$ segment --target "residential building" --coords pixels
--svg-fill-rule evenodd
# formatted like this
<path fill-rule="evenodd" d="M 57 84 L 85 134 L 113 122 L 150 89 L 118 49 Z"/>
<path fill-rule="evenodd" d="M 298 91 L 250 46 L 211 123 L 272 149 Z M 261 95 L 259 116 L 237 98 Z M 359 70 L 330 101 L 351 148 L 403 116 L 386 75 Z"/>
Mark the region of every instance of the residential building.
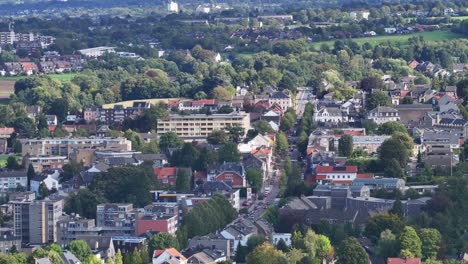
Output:
<path fill-rule="evenodd" d="M 197 140 L 206 140 L 207 136 L 211 134 L 214 130 L 224 130 L 230 126 L 239 126 L 244 129 L 244 135 L 250 127 L 250 113 L 234 112 L 229 114 L 214 114 L 210 115 L 198 114 L 186 115 L 170 114 L 167 119 L 158 119 L 158 128 L 157 132 L 158 136 L 168 132 L 174 132 L 181 138 L 188 141 Z"/>
<path fill-rule="evenodd" d="M 220 181 L 226 183 L 234 188 L 239 188 L 246 187 L 246 183 L 245 170 L 242 164 L 234 162 L 227 162 L 216 167 L 209 170 L 207 177 L 208 181 Z"/>
<path fill-rule="evenodd" d="M 238 148 L 239 152 L 244 153 L 250 153 L 255 150 L 262 147 L 270 147 L 274 145 L 274 139 L 267 135 L 263 135 L 259 134 L 246 143 L 239 143 Z"/>
<path fill-rule="evenodd" d="M 401 104 L 395 107 L 397 108 L 401 124 L 402 123 L 408 127 L 413 127 L 418 126 L 423 123 L 422 122 L 427 113 L 433 111 L 432 106 L 433 105 L 427 104 Z"/>
<path fill-rule="evenodd" d="M 111 108 L 101 108 L 99 111 L 99 117 L 101 121 L 107 124 L 120 123 L 127 119 L 132 119 L 144 113 L 144 111 L 150 108 L 150 102 L 139 101 L 137 102 L 133 102 L 133 105 L 130 107 L 125 107 L 122 105 L 115 105 Z M 91 111 L 86 111 L 88 114 L 88 118 L 94 117 L 94 113 Z"/>
<path fill-rule="evenodd" d="M 7 152 L 7 139 L 11 137 L 11 135 L 15 132 L 14 128 L 10 127 L 3 127 L 5 128 L 0 128 L 0 154 L 3 154 Z"/>
<path fill-rule="evenodd" d="M 117 251 L 117 250 L 114 245 L 113 237 L 109 236 L 95 235 L 77 235 L 76 238 L 77 240 L 81 240 L 85 241 L 88 245 L 90 249 L 92 254 L 98 257 L 98 259 L 106 260 L 109 258 L 114 258 Z"/>
<path fill-rule="evenodd" d="M 239 244 L 246 247 L 249 237 L 258 233 L 257 228 L 252 221 L 244 219 L 236 222 L 228 226 L 219 233 L 224 238 L 230 240 L 233 249 L 236 250 Z"/>
<path fill-rule="evenodd" d="M 176 186 L 176 182 L 177 174 L 183 171 L 187 174 L 190 179 L 192 176 L 192 170 L 189 168 L 164 167 L 155 167 L 154 170 L 154 175 L 155 173 L 157 179 L 163 186 L 170 187 L 174 187 Z"/>
<path fill-rule="evenodd" d="M 36 193 L 36 195 L 39 195 L 40 186 L 42 183 L 46 186 L 48 190 L 58 190 L 62 187 L 59 181 L 60 174 L 59 171 L 54 171 L 52 172 L 39 174 L 32 178 L 30 182 L 30 191 L 32 191 Z"/>
<path fill-rule="evenodd" d="M 107 53 L 115 53 L 115 49 L 116 48 L 112 47 L 100 46 L 102 47 L 97 47 L 85 49 L 78 50 L 78 52 L 86 57 L 93 58 L 97 58 L 102 56 Z"/>
<path fill-rule="evenodd" d="M 27 171 L 25 170 L 19 170 L 19 171 L 4 169 L 0 169 L 0 193 L 5 193 L 5 194 L 9 191 L 14 190 L 18 187 L 21 186 L 25 188 L 28 186 L 27 181 Z"/>
<path fill-rule="evenodd" d="M 175 236 L 177 230 L 178 220 L 178 215 L 145 215 L 141 217 L 136 220 L 135 224 L 136 236 L 140 236 L 147 232 L 163 232 L 168 233 Z"/>
<path fill-rule="evenodd" d="M 325 182 L 331 182 L 335 184 L 351 184 L 353 180 L 357 178 L 357 174 L 358 170 L 357 166 L 318 166 L 315 171 L 315 181 L 321 184 Z"/>
<path fill-rule="evenodd" d="M 140 252 L 143 250 L 146 244 L 146 238 L 144 237 L 139 237 L 127 235 L 122 235 L 124 236 L 112 236 L 112 240 L 114 245 L 115 250 L 117 251 L 121 250 L 122 254 L 132 253 L 136 250 Z"/>
<path fill-rule="evenodd" d="M 278 241 L 282 240 L 285 242 L 286 246 L 290 247 L 292 243 L 291 237 L 291 233 L 275 233 L 275 232 L 271 234 L 271 240 L 274 246 L 275 244 L 275 246 L 280 242 Z"/>
<path fill-rule="evenodd" d="M 55 42 L 55 38 L 51 36 L 43 36 L 38 34 L 30 33 L 15 33 L 11 27 L 9 32 L 0 32 L 0 44 L 1 46 L 6 45 L 11 45 L 15 44 L 19 42 L 37 42 L 40 44 L 41 48 L 44 48 L 54 43 Z"/>
<path fill-rule="evenodd" d="M 43 139 L 25 139 L 21 140 L 22 146 L 22 155 L 24 156 L 28 154 L 31 156 L 69 156 L 74 149 L 96 148 L 101 149 L 131 151 L 131 141 L 124 138 L 45 138 Z"/>
<path fill-rule="evenodd" d="M 132 204 L 127 204 L 110 203 L 106 204 L 101 204 L 97 206 L 96 217 L 96 227 L 103 227 L 102 231 L 107 234 L 118 235 L 129 234 L 133 234 L 135 230 L 135 216 Z"/>
<path fill-rule="evenodd" d="M 17 251 L 21 252 L 21 247 L 22 249 L 21 242 L 21 238 L 17 237 L 16 237 L 10 232 L 6 233 L 3 233 L 0 237 L 0 253 L 5 253 L 3 254 L 9 253 L 13 246 L 17 249 Z"/>
<path fill-rule="evenodd" d="M 187 264 L 205 264 L 221 262 L 226 261 L 227 259 L 226 253 L 224 251 L 208 249 L 204 249 L 190 256 L 187 256 L 188 258 Z"/>
<path fill-rule="evenodd" d="M 53 243 L 57 241 L 57 229 L 56 224 L 62 216 L 63 200 L 59 198 L 53 200 L 46 198 L 45 200 L 35 201 L 11 201 L 13 208 L 14 236 L 21 237 L 22 243 L 39 244 Z"/>
<path fill-rule="evenodd" d="M 347 117 L 343 115 L 343 113 L 339 107 L 325 107 L 314 111 L 314 116 L 313 118 L 315 122 L 320 123 L 330 123 L 335 124 L 347 122 Z"/>
<path fill-rule="evenodd" d="M 152 260 L 152 264 L 163 264 L 167 263 L 176 264 L 187 264 L 187 258 L 185 257 L 178 251 L 174 248 L 167 248 L 169 249 L 159 250 L 159 249 L 154 251 Z"/>
<path fill-rule="evenodd" d="M 397 110 L 391 107 L 378 106 L 367 113 L 366 118 L 368 120 L 370 120 L 380 125 L 381 124 L 392 121 L 399 121 L 400 119 L 399 114 Z"/>
<path fill-rule="evenodd" d="M 292 104 L 291 97 L 283 92 L 279 91 L 272 94 L 271 95 L 268 100 L 270 105 L 278 104 L 283 112 L 287 110 L 288 108 L 292 106 Z"/>
<path fill-rule="evenodd" d="M 25 160 L 25 164 L 29 164 L 25 167 L 28 167 L 31 163 L 36 173 L 40 173 L 47 170 L 59 170 L 63 168 L 63 166 L 69 162 L 68 158 L 65 156 L 36 156 L 32 157 L 28 155 L 26 155 L 23 159 Z"/>
<path fill-rule="evenodd" d="M 95 227 L 95 219 L 89 219 L 83 218 L 77 215 L 72 215 L 68 216 L 64 216 L 61 220 L 57 221 L 57 244 L 62 247 L 66 247 L 71 241 L 76 240 L 80 236 L 96 236 L 100 234 L 101 228 Z"/>
<path fill-rule="evenodd" d="M 369 154 L 373 154 L 378 152 L 377 151 L 381 144 L 386 140 L 390 138 L 390 136 L 353 136 L 353 149 L 354 151 L 358 150 L 362 150 Z"/>
<path fill-rule="evenodd" d="M 371 191 L 380 189 L 384 189 L 390 192 L 394 190 L 399 190 L 403 192 L 405 189 L 405 182 L 403 179 L 393 178 L 377 178 L 363 179 L 357 178 L 353 180 L 352 186 L 367 186 Z"/>
<path fill-rule="evenodd" d="M 167 7 L 167 11 L 173 13 L 178 13 L 179 11 L 179 6 L 177 2 L 171 0 L 171 1 L 168 2 Z"/>
<path fill-rule="evenodd" d="M 226 239 L 219 235 L 208 235 L 206 236 L 201 236 L 203 237 L 198 236 L 194 237 L 188 241 L 188 248 L 205 248 L 225 252 L 226 256 L 230 258 L 234 257 L 234 253 L 231 249 L 230 240 Z"/>
<path fill-rule="evenodd" d="M 100 109 L 97 107 L 92 106 L 90 107 L 85 107 L 83 111 L 83 117 L 85 121 L 89 122 L 95 120 L 99 120 L 100 118 Z"/>

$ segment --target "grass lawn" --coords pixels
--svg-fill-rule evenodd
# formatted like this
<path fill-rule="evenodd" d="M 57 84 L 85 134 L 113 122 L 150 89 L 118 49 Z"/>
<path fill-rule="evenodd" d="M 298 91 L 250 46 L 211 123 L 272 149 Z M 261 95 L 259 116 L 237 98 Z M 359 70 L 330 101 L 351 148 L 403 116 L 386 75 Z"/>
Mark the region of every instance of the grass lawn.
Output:
<path fill-rule="evenodd" d="M 10 156 L 8 155 L 0 155 L 0 168 L 2 168 L 6 166 L 8 157 Z M 18 162 L 19 163 L 21 164 L 22 159 L 20 155 L 15 155 L 16 158 Z"/>
<path fill-rule="evenodd" d="M 425 40 L 430 41 L 434 41 L 451 40 L 461 38 L 463 38 L 463 36 L 459 34 L 453 32 L 447 31 L 434 31 L 430 32 L 423 32 L 404 35 L 391 35 L 371 37 L 355 38 L 351 39 L 361 45 L 367 42 L 372 45 L 376 45 L 388 41 L 403 44 L 403 45 L 408 43 L 408 39 L 412 37 L 419 36 L 423 36 Z M 312 43 L 311 46 L 317 50 L 320 49 L 320 45 L 326 44 L 331 47 L 333 46 L 336 39 L 331 41 L 327 41 Z"/>
<path fill-rule="evenodd" d="M 62 82 L 70 82 L 76 75 L 76 73 L 64 73 L 60 74 L 48 74 L 47 76 L 51 77 L 52 79 L 61 81 Z M 27 77 L 25 76 L 14 76 L 10 77 L 0 77 L 0 80 L 11 80 L 16 81 Z"/>
<path fill-rule="evenodd" d="M 452 16 L 454 17 L 450 17 L 450 20 L 458 21 L 463 20 L 468 20 L 468 16 Z"/>

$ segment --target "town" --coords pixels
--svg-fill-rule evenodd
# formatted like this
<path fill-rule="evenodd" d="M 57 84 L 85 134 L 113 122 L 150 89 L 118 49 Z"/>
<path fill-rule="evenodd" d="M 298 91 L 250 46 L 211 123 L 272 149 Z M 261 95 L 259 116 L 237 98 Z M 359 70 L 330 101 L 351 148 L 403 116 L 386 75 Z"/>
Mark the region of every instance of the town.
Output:
<path fill-rule="evenodd" d="M 468 4 L 462 1 L 394 3 L 344 3 L 340 1 L 300 1 L 291 4 L 284 1 L 155 1 L 112 1 L 27 1 L 15 3 L 0 0 L 0 202 L 0 263 L 27 264 L 199 264 L 203 263 L 292 264 L 318 263 L 331 264 L 468 264 L 468 50 Z"/>

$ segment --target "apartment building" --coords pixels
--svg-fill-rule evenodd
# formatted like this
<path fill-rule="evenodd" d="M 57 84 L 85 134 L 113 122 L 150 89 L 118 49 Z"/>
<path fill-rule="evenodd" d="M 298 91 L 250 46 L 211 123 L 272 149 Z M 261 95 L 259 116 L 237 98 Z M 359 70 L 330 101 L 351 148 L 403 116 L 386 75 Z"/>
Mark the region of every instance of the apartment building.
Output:
<path fill-rule="evenodd" d="M 106 124 L 119 123 L 123 122 L 125 119 L 134 118 L 144 113 L 145 110 L 150 109 L 150 102 L 133 102 L 133 105 L 130 107 L 125 107 L 122 105 L 115 105 L 111 108 L 101 108 L 99 111 L 99 117 L 100 121 L 106 123 Z M 88 113 L 88 119 L 94 116 L 96 114 L 91 111 L 85 111 L 85 117 Z"/>
<path fill-rule="evenodd" d="M 390 138 L 390 136 L 364 136 L 358 135 L 360 136 L 353 136 L 353 149 L 356 150 L 362 150 L 369 154 L 377 153 L 378 148 L 379 148 L 384 141 Z"/>
<path fill-rule="evenodd" d="M 14 236 L 21 237 L 22 243 L 38 244 L 53 243 L 57 241 L 57 231 L 56 224 L 62 216 L 63 203 L 63 199 L 59 198 L 55 199 L 50 199 L 38 201 L 14 201 L 10 202 L 13 208 Z"/>
<path fill-rule="evenodd" d="M 63 166 L 69 162 L 68 158 L 65 156 L 41 156 L 31 157 L 27 156 L 24 158 L 26 163 L 28 165 L 24 167 L 28 167 L 31 163 L 36 173 L 40 173 L 46 170 L 58 170 L 63 168 Z"/>
<path fill-rule="evenodd" d="M 75 240 L 80 236 L 94 236 L 99 235 L 101 228 L 95 226 L 95 219 L 90 219 L 82 218 L 77 215 L 71 215 L 65 217 L 57 222 L 56 227 L 57 225 L 57 234 L 58 236 L 57 241 L 58 245 L 64 247 L 68 245 L 71 241 Z"/>
<path fill-rule="evenodd" d="M 97 226 L 102 228 L 103 233 L 115 235 L 133 234 L 135 230 L 135 213 L 132 204 L 106 203 L 108 204 L 101 204 L 97 206 L 96 223 Z"/>
<path fill-rule="evenodd" d="M 5 194 L 9 191 L 14 190 L 19 186 L 25 187 L 29 186 L 27 184 L 27 172 L 24 170 L 18 171 L 12 170 L 0 169 L 0 193 Z"/>
<path fill-rule="evenodd" d="M 55 38 L 51 36 L 44 36 L 37 34 L 31 33 L 17 33 L 12 30 L 8 32 L 0 32 L 0 45 L 12 45 L 19 42 L 39 42 L 43 48 L 48 46 L 54 43 L 55 42 Z"/>
<path fill-rule="evenodd" d="M 124 138 L 45 138 L 43 139 L 25 139 L 21 140 L 22 146 L 22 155 L 39 156 L 64 156 L 68 157 L 72 153 L 74 149 L 92 148 L 99 149 L 105 149 L 119 151 L 119 150 L 128 151 L 132 150 L 131 141 Z"/>
<path fill-rule="evenodd" d="M 239 112 L 235 112 L 228 114 L 214 114 L 210 115 L 200 114 L 184 115 L 174 114 L 170 114 L 167 119 L 158 119 L 158 128 L 157 132 L 158 136 L 168 132 L 174 132 L 181 138 L 188 141 L 193 140 L 204 140 L 215 130 L 224 130 L 230 126 L 239 126 L 243 128 L 245 134 L 249 128 L 250 130 L 250 117 L 249 113 Z"/>

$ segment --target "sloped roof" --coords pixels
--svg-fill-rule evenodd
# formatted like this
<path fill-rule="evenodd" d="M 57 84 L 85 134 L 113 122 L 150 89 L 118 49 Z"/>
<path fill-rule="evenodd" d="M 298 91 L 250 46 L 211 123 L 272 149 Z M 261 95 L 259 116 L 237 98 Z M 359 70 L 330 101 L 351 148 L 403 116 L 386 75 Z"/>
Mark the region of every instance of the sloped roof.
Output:
<path fill-rule="evenodd" d="M 388 264 L 421 264 L 421 259 L 419 258 L 409 258 L 405 259 L 399 258 L 388 258 L 387 263 Z"/>
<path fill-rule="evenodd" d="M 187 261 L 187 257 L 186 259 L 185 256 L 184 256 L 178 251 L 174 248 L 167 248 L 169 249 L 161 250 L 155 250 L 153 254 L 153 258 L 157 258 L 158 257 L 165 252 L 169 253 L 172 257 L 178 258 L 183 261 Z"/>
<path fill-rule="evenodd" d="M 316 168 L 316 172 L 317 174 L 326 173 L 332 173 L 336 172 L 347 173 L 357 173 L 358 169 L 357 166 L 319 166 Z"/>
<path fill-rule="evenodd" d="M 280 92 L 276 92 L 272 94 L 270 98 L 277 99 L 289 99 L 290 97 L 286 94 L 284 92 L 278 91 Z"/>

